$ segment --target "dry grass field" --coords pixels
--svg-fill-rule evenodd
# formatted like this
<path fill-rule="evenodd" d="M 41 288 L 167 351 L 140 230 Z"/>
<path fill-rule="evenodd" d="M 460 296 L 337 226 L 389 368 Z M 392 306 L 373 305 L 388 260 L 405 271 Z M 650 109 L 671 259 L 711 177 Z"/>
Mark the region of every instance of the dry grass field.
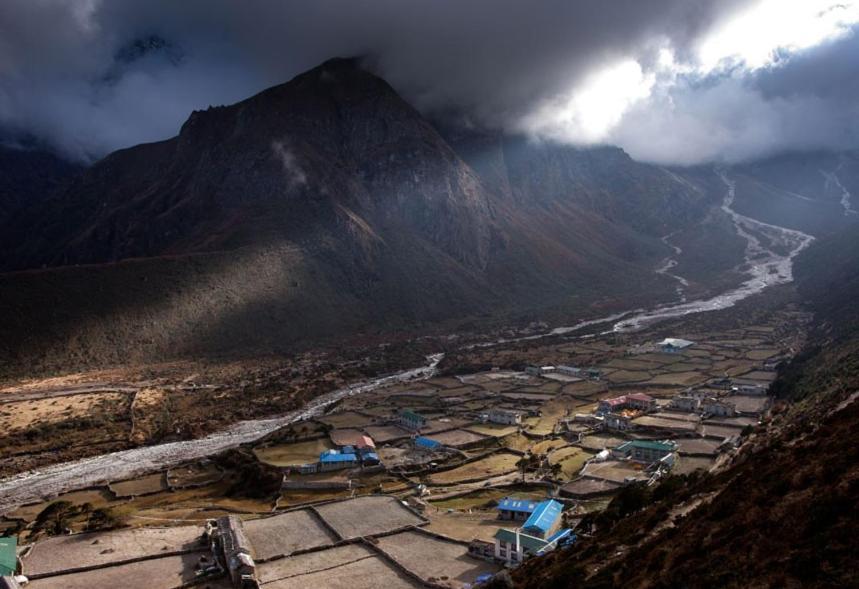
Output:
<path fill-rule="evenodd" d="M 35 548 L 23 559 L 23 566 L 27 573 L 33 575 L 42 575 L 82 567 L 88 567 L 166 553 L 206 547 L 202 540 L 203 530 L 202 526 L 178 526 L 166 528 L 150 528 L 128 529 L 96 534 L 77 534 L 50 538 L 36 544 Z"/>
<path fill-rule="evenodd" d="M 561 464 L 561 476 L 568 480 L 573 478 L 578 475 L 582 467 L 586 461 L 593 457 L 593 454 L 586 451 L 580 448 L 569 446 L 553 451 L 548 457 L 550 464 Z"/>
<path fill-rule="evenodd" d="M 351 544 L 317 552 L 313 552 L 261 564 L 257 569 L 264 589 L 377 589 L 382 587 L 386 589 L 415 589 L 421 586 L 399 572 L 368 548 L 357 544 Z"/>
<path fill-rule="evenodd" d="M 536 455 L 549 453 L 551 451 L 569 444 L 569 442 L 562 438 L 556 438 L 552 439 L 546 439 L 536 442 L 532 442 L 530 449 L 532 454 Z"/>
<path fill-rule="evenodd" d="M 642 466 L 632 462 L 611 461 L 602 462 L 591 462 L 582 474 L 594 478 L 603 479 L 614 483 L 623 484 L 630 477 L 636 478 L 640 480 L 646 480 L 650 477 L 644 470 Z"/>
<path fill-rule="evenodd" d="M 28 584 L 28 589 L 83 589 L 106 588 L 139 589 L 175 589 L 195 580 L 195 566 L 203 554 L 208 554 L 208 551 L 174 556 L 170 556 L 122 565 L 71 574 L 50 577 L 35 580 Z M 210 585 L 213 588 L 223 589 L 226 587 L 222 582 Z"/>
<path fill-rule="evenodd" d="M 707 374 L 699 371 L 691 371 L 687 372 L 670 372 L 656 375 L 651 379 L 647 381 L 647 384 L 656 385 L 687 386 L 704 383 L 709 378 Z"/>
<path fill-rule="evenodd" d="M 408 531 L 388 536 L 382 537 L 377 540 L 379 548 L 408 570 L 428 581 L 440 581 L 449 583 L 452 587 L 461 587 L 474 582 L 479 575 L 487 573 L 494 573 L 500 570 L 498 566 L 487 562 L 469 557 L 467 553 L 467 546 L 459 543 L 443 540 L 418 531 Z"/>
<path fill-rule="evenodd" d="M 746 359 L 753 360 L 762 361 L 777 355 L 779 352 L 779 350 L 770 348 L 765 348 L 763 349 L 757 349 L 749 351 L 746 355 Z"/>
<path fill-rule="evenodd" d="M 331 413 L 319 418 L 318 421 L 329 425 L 335 428 L 346 428 L 357 427 L 359 428 L 372 423 L 373 419 L 355 412 L 347 411 L 343 412 Z"/>
<path fill-rule="evenodd" d="M 387 532 L 408 526 L 422 525 L 423 520 L 401 504 L 398 500 L 390 496 L 374 495 L 316 506 L 316 509 L 325 522 L 339 534 L 342 538 L 347 539 L 360 537 Z"/>
<path fill-rule="evenodd" d="M 210 484 L 218 481 L 223 478 L 223 473 L 212 463 L 192 463 L 173 468 L 167 471 L 167 479 L 168 485 L 172 488 L 180 488 Z"/>
<path fill-rule="evenodd" d="M 389 425 L 385 426 L 370 426 L 364 429 L 370 435 L 376 443 L 383 443 L 398 439 L 409 437 L 412 433 L 407 430 L 393 425 Z"/>
<path fill-rule="evenodd" d="M 614 359 L 602 365 L 604 367 L 621 370 L 636 370 L 649 371 L 661 367 L 662 363 L 640 359 L 642 357 L 624 357 Z"/>
<path fill-rule="evenodd" d="M 119 498 L 131 497 L 160 492 L 167 489 L 165 472 L 156 473 L 133 479 L 112 483 L 109 486 L 110 491 Z"/>
<path fill-rule="evenodd" d="M 622 438 L 608 434 L 594 434 L 583 437 L 580 444 L 583 448 L 590 450 L 599 451 L 608 448 L 612 448 L 623 443 L 625 440 Z"/>
<path fill-rule="evenodd" d="M 441 510 L 433 511 L 427 513 L 431 523 L 426 527 L 427 530 L 464 541 L 470 541 L 475 538 L 491 543 L 500 523 L 494 510 L 469 512 Z"/>
<path fill-rule="evenodd" d="M 90 418 L 102 415 L 118 415 L 126 413 L 130 402 L 128 394 L 103 392 L 23 401 L 0 404 L 0 431 L 9 432 L 31 428 L 35 425 L 47 425 L 73 419 Z"/>
<path fill-rule="evenodd" d="M 261 462 L 280 467 L 285 466 L 291 466 L 318 461 L 320 453 L 334 447 L 326 437 L 318 439 L 288 444 L 280 444 L 264 447 L 255 448 L 254 453 Z"/>
<path fill-rule="evenodd" d="M 480 509 L 492 509 L 497 501 L 508 496 L 541 499 L 546 496 L 546 487 L 524 485 L 515 487 L 483 489 L 457 497 L 434 501 L 430 495 L 430 504 L 440 510 L 451 509 L 459 510 Z"/>
<path fill-rule="evenodd" d="M 171 429 L 172 421 L 175 416 L 171 414 L 173 409 L 168 391 L 158 388 L 147 388 L 139 390 L 135 395 L 132 406 L 132 413 L 133 425 L 130 439 L 136 444 L 144 444 L 166 430 Z"/>
<path fill-rule="evenodd" d="M 541 416 L 528 428 L 531 433 L 538 435 L 548 435 L 553 433 L 558 422 L 561 418 L 579 411 L 582 403 L 566 398 L 559 398 L 543 405 L 541 409 Z"/>
<path fill-rule="evenodd" d="M 496 438 L 510 435 L 518 431 L 518 426 L 486 423 L 488 424 L 475 424 L 467 426 L 467 430 L 486 436 L 496 437 Z"/>
<path fill-rule="evenodd" d="M 729 402 L 734 404 L 738 412 L 751 413 L 759 413 L 763 411 L 770 401 L 769 397 L 762 397 L 737 395 L 725 397 L 725 401 Z"/>
<path fill-rule="evenodd" d="M 520 457 L 513 454 L 499 453 L 461 466 L 451 470 L 435 473 L 429 476 L 430 484 L 450 484 L 474 479 L 487 478 L 516 471 L 516 464 Z"/>
<path fill-rule="evenodd" d="M 351 492 L 344 490 L 305 490 L 291 489 L 283 491 L 277 501 L 277 508 L 283 508 L 296 507 L 312 503 L 340 499 L 348 498 Z"/>
<path fill-rule="evenodd" d="M 606 380 L 612 383 L 618 383 L 641 382 L 649 380 L 652 376 L 651 372 L 641 371 L 621 370 L 617 370 L 605 376 Z"/>
<path fill-rule="evenodd" d="M 693 421 L 682 420 L 680 419 L 664 418 L 658 415 L 646 415 L 634 419 L 633 422 L 636 426 L 644 428 L 659 429 L 680 433 L 694 433 L 697 428 L 697 423 Z"/>
<path fill-rule="evenodd" d="M 487 440 L 487 436 L 461 429 L 457 429 L 429 435 L 430 438 L 448 446 L 458 447 L 475 443 Z"/>
<path fill-rule="evenodd" d="M 279 555 L 288 555 L 299 550 L 334 544 L 338 540 L 318 519 L 310 510 L 297 510 L 274 516 L 244 521 L 244 528 L 248 537 L 254 548 L 258 560 L 267 560 Z"/>
<path fill-rule="evenodd" d="M 715 455 L 719 446 L 722 442 L 714 439 L 702 438 L 677 438 L 679 454 L 704 454 Z"/>
<path fill-rule="evenodd" d="M 702 457 L 697 457 L 681 456 L 678 460 L 673 470 L 674 474 L 688 474 L 697 470 L 710 470 L 715 464 L 715 460 L 710 458 Z"/>

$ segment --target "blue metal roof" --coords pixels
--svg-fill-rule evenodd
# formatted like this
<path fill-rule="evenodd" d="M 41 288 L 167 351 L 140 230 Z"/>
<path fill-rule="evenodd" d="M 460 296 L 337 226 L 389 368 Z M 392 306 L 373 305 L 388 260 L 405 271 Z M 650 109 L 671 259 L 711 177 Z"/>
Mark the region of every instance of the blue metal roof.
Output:
<path fill-rule="evenodd" d="M 572 533 L 572 529 L 566 528 L 558 531 L 545 540 L 549 543 L 552 543 L 567 537 Z"/>
<path fill-rule="evenodd" d="M 416 438 L 415 441 L 416 445 L 426 448 L 436 448 L 442 446 L 441 442 L 425 437 L 421 436 Z"/>
<path fill-rule="evenodd" d="M 340 453 L 329 451 L 320 454 L 320 462 L 326 463 L 339 462 L 353 462 L 357 461 L 357 456 L 353 453 Z"/>
<path fill-rule="evenodd" d="M 499 501 L 497 508 L 499 510 L 509 511 L 532 514 L 540 503 L 539 501 L 531 499 L 521 499 L 513 497 L 506 497 Z"/>
<path fill-rule="evenodd" d="M 367 452 L 363 454 L 364 461 L 365 460 L 371 460 L 380 461 L 378 454 L 373 452 Z"/>
<path fill-rule="evenodd" d="M 530 529 L 537 530 L 541 533 L 545 534 L 552 528 L 560 517 L 562 512 L 562 505 L 556 501 L 552 500 L 548 500 L 540 503 L 522 527 L 526 531 Z"/>

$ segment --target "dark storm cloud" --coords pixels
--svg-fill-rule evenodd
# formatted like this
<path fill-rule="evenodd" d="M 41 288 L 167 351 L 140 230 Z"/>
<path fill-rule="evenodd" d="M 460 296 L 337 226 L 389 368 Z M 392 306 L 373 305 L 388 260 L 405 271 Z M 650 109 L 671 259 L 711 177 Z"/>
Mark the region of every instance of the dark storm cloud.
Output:
<path fill-rule="evenodd" d="M 43 136 L 69 153 L 85 158 L 138 142 L 173 136 L 192 109 L 233 102 L 286 79 L 333 56 L 366 55 L 391 83 L 422 109 L 455 108 L 495 125 L 510 125 L 539 101 L 569 88 L 586 70 L 628 55 L 645 62 L 652 58 L 656 47 L 668 43 L 681 52 L 716 20 L 729 13 L 740 0 L 543 0 L 535 3 L 518 0 L 339 0 L 319 0 L 312 2 L 205 0 L 5 0 L 0 6 L 0 126 Z M 133 50 L 142 41 L 145 51 Z"/>
<path fill-rule="evenodd" d="M 780 98 L 784 99 L 799 96 L 814 96 L 821 99 L 855 102 L 859 94 L 859 37 L 854 33 L 844 38 L 809 49 L 786 60 L 784 64 L 760 72 L 755 78 L 755 82 L 767 99 Z"/>
<path fill-rule="evenodd" d="M 658 72 L 657 51 L 670 47 L 679 62 L 691 58 L 696 41 L 738 9 L 758 0 L 422 0 L 317 0 L 311 3 L 276 0 L 6 0 L 0 4 L 0 128 L 36 135 L 78 158 L 89 159 L 130 144 L 172 137 L 192 110 L 237 101 L 335 56 L 361 55 L 414 104 L 425 111 L 456 110 L 487 124 L 515 130 L 540 105 L 562 103 L 580 80 L 595 69 L 633 58 L 646 74 Z M 674 76 L 665 84 L 659 74 L 651 96 L 635 105 L 604 139 L 621 145 L 640 159 L 669 163 L 748 159 L 783 149 L 855 146 L 857 142 L 855 99 L 859 84 L 859 42 L 853 37 L 803 52 L 755 73 L 740 69 L 704 79 Z"/>

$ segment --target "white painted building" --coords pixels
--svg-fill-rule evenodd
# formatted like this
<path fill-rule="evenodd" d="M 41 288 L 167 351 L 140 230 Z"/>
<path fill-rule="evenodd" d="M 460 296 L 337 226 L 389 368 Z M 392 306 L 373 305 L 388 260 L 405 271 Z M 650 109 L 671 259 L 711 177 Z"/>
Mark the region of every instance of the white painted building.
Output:
<path fill-rule="evenodd" d="M 736 408 L 733 403 L 710 397 L 702 400 L 700 404 L 700 411 L 709 415 L 713 416 L 728 417 L 732 417 L 736 415 Z"/>
<path fill-rule="evenodd" d="M 671 399 L 669 403 L 669 407 L 680 411 L 697 412 L 699 408 L 700 399 L 691 395 L 678 395 Z"/>
<path fill-rule="evenodd" d="M 667 353 L 678 353 L 694 345 L 693 341 L 677 338 L 666 338 L 656 344 L 661 351 Z"/>
<path fill-rule="evenodd" d="M 606 429 L 621 431 L 626 431 L 632 429 L 633 426 L 630 418 L 621 414 L 615 414 L 611 413 L 604 416 L 604 421 Z"/>

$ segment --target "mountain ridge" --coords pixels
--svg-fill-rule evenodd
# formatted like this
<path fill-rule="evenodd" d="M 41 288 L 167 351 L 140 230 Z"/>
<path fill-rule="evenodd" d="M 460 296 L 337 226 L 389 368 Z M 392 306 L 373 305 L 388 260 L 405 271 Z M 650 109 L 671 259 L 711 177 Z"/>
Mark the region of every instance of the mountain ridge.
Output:
<path fill-rule="evenodd" d="M 577 148 L 431 122 L 356 59 L 335 59 L 235 104 L 193 112 L 175 138 L 113 152 L 86 170 L 63 192 L 25 209 L 1 238 L 0 303 L 19 312 L 0 329 L 4 370 L 13 371 L 35 358 L 47 369 L 172 358 L 178 355 L 241 354 L 293 349 L 335 335 L 456 325 L 477 318 L 514 321 L 550 316 L 587 315 L 674 299 L 676 281 L 654 271 L 671 250 L 661 238 L 681 228 L 705 221 L 707 241 L 741 242 L 728 226 L 707 221 L 722 199 L 721 187 L 635 161 L 618 148 Z M 708 268 L 708 278 L 734 275 L 738 260 L 727 258 Z M 711 287 L 703 281 L 690 286 L 699 293 Z"/>

